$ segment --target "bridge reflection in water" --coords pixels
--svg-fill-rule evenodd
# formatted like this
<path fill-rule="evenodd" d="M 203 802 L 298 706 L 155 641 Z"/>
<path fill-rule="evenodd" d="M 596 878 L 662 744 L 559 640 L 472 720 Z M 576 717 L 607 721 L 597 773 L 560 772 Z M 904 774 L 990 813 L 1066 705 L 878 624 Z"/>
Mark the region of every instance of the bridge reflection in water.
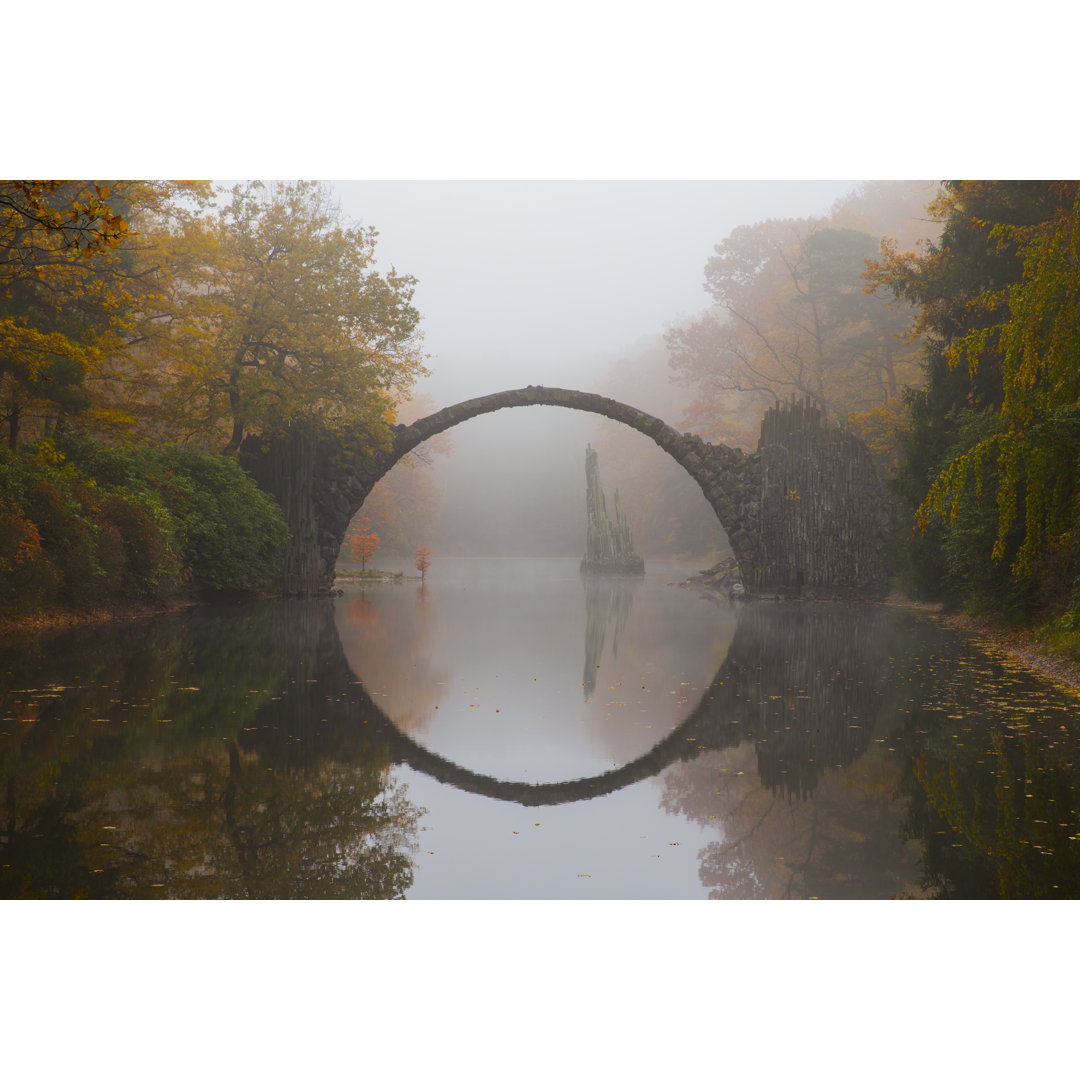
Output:
<path fill-rule="evenodd" d="M 803 798 L 813 792 L 824 770 L 848 765 L 867 747 L 884 702 L 882 691 L 888 672 L 890 610 L 874 605 L 752 603 L 743 608 L 728 654 L 690 715 L 640 757 L 602 774 L 547 783 L 533 783 L 481 774 L 435 753 L 403 730 L 381 709 L 349 666 L 337 634 L 330 604 L 322 608 L 315 676 L 322 702 L 324 749 L 336 730 L 360 725 L 385 745 L 392 760 L 463 791 L 529 806 L 555 805 L 600 797 L 657 774 L 674 762 L 692 759 L 705 751 L 728 749 L 749 740 L 754 744 L 760 781 L 776 794 Z M 585 669 L 594 668 L 609 624 L 616 632 L 632 601 L 630 591 L 593 588 Z"/>
<path fill-rule="evenodd" d="M 718 896 L 1080 897 L 1080 712 L 1074 699 L 972 647 L 944 625 L 882 606 L 748 603 L 742 608 L 727 652 L 699 699 L 670 711 L 682 721 L 626 764 L 550 783 L 531 783 L 470 769 L 423 744 L 423 727 L 403 731 L 349 666 L 330 601 L 297 601 L 176 615 L 9 644 L 0 683 L 0 754 L 4 815 L 0 836 L 0 897 L 389 897 L 410 890 L 423 810 L 412 803 L 395 762 L 433 778 L 455 802 L 458 790 L 478 795 L 470 823 L 498 819 L 497 810 L 597 800 L 546 822 L 562 821 L 561 843 L 607 819 L 611 829 L 588 841 L 596 859 L 612 848 L 611 870 L 622 873 L 625 841 L 652 828 L 650 817 L 622 817 L 632 801 L 599 798 L 658 775 L 658 793 L 638 788 L 639 801 L 707 830 L 694 877 Z M 540 849 L 519 846 L 511 833 L 520 895 L 581 895 L 548 876 L 562 851 L 548 843 L 538 876 L 525 881 Z M 610 639 L 622 605 L 601 600 L 592 618 L 612 624 L 591 640 Z M 620 896 L 642 896 L 649 881 L 670 880 L 668 863 L 659 877 L 628 880 Z M 609 719 L 628 731 L 631 711 L 615 709 Z M 565 700 L 577 733 L 577 687 Z M 582 658 L 575 640 L 567 658 L 575 671 Z M 438 818 L 461 832 L 463 818 Z M 640 721 L 634 738 L 653 734 Z"/>

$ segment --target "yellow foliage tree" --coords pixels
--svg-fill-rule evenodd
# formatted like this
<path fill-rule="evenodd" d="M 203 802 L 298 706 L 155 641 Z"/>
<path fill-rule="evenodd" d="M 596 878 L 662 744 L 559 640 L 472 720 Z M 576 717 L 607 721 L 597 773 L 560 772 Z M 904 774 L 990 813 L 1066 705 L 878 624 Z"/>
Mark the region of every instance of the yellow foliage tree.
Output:
<path fill-rule="evenodd" d="M 182 193 L 202 197 L 209 191 L 205 184 L 162 181 L 0 181 L 0 398 L 12 448 L 22 436 L 46 434 L 53 426 L 81 415 L 97 428 L 130 422 L 129 397 L 116 384 L 130 368 L 127 355 L 132 342 L 142 336 L 141 325 L 158 315 L 160 264 L 150 254 L 154 246 L 152 224 Z"/>
<path fill-rule="evenodd" d="M 175 422 L 192 430 L 217 430 L 229 448 L 236 450 L 249 432 L 284 432 L 298 422 L 312 421 L 324 428 L 359 431 L 372 421 L 393 418 L 397 404 L 424 370 L 418 330 L 419 315 L 411 303 L 415 282 L 411 276 L 375 269 L 376 230 L 347 225 L 328 188 L 312 181 L 266 186 L 258 182 L 234 187 L 213 215 L 183 220 L 169 240 L 173 266 L 166 383 L 163 401 Z"/>

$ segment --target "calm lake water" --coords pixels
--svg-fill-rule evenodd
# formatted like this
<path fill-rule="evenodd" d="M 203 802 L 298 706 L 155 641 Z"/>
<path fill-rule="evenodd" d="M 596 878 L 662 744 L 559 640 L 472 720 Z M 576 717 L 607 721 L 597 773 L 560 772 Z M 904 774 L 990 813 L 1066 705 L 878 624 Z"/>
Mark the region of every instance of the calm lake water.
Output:
<path fill-rule="evenodd" d="M 570 899 L 574 898 L 1080 898 L 1080 699 L 988 652 L 931 616 L 881 606 L 751 603 L 732 606 L 678 586 L 695 567 L 650 564 L 644 580 L 582 579 L 576 560 L 437 560 L 426 581 L 352 588 L 332 602 L 262 602 L 86 628 L 60 634 L 8 637 L 0 647 L 0 897 Z"/>

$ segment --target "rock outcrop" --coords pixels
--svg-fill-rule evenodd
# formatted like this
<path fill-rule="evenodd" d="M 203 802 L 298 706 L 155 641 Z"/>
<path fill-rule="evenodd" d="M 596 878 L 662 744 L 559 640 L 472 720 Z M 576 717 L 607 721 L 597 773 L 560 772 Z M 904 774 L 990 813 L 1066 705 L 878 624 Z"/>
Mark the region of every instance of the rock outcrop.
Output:
<path fill-rule="evenodd" d="M 629 520 L 619 501 L 618 490 L 614 494 L 613 506 L 614 520 L 608 515 L 605 495 L 599 477 L 598 455 L 591 445 L 587 446 L 585 462 L 586 482 L 586 552 L 581 564 L 582 572 L 606 572 L 644 574 L 644 559 L 633 550 Z"/>

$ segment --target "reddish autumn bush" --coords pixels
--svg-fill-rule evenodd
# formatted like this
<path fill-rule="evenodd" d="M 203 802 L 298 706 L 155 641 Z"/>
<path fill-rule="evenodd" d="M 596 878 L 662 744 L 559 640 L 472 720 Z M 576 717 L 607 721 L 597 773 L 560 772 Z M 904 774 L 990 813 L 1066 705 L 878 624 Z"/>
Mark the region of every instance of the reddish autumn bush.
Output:
<path fill-rule="evenodd" d="M 18 505 L 0 506 L 0 614 L 22 614 L 54 601 L 58 594 L 62 579 L 61 573 L 43 549 L 39 530 Z"/>

